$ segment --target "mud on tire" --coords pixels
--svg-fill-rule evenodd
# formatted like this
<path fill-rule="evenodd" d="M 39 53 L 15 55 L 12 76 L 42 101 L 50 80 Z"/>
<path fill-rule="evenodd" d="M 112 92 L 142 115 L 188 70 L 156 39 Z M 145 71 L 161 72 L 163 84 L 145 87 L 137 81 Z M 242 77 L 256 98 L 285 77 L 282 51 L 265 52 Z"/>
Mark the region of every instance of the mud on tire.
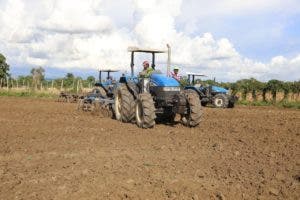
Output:
<path fill-rule="evenodd" d="M 126 85 L 122 84 L 116 89 L 115 96 L 115 116 L 117 120 L 124 122 L 131 122 L 134 118 L 135 113 L 134 110 L 134 98 L 133 96 L 127 88 Z"/>
<path fill-rule="evenodd" d="M 182 120 L 183 125 L 190 127 L 194 127 L 200 124 L 202 118 L 203 112 L 200 100 L 198 94 L 195 92 L 190 90 L 186 90 L 185 93 L 188 108 L 187 109 L 187 114 L 183 115 L 181 120 Z"/>
<path fill-rule="evenodd" d="M 154 127 L 155 123 L 156 116 L 155 112 L 155 108 L 152 96 L 148 93 L 142 93 L 144 94 L 139 94 L 135 105 L 135 117 L 137 125 L 142 128 L 150 128 Z"/>

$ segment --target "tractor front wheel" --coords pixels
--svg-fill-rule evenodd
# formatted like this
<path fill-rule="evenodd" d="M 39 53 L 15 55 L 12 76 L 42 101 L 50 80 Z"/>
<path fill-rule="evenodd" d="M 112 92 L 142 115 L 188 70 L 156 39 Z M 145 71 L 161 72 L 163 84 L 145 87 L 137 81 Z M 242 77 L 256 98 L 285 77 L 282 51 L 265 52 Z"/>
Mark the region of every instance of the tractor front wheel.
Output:
<path fill-rule="evenodd" d="M 134 98 L 127 88 L 126 85 L 121 85 L 116 89 L 115 98 L 114 103 L 115 101 L 115 116 L 117 120 L 124 122 L 131 122 L 134 118 Z"/>
<path fill-rule="evenodd" d="M 227 108 L 229 104 L 229 100 L 227 96 L 228 95 L 222 94 L 217 94 L 213 97 L 212 102 L 214 107 L 219 108 Z"/>
<path fill-rule="evenodd" d="M 184 116 L 183 114 L 181 121 L 182 120 L 183 125 L 190 127 L 194 127 L 200 124 L 202 117 L 203 113 L 201 103 L 199 97 L 197 93 L 193 91 L 186 91 L 185 94 L 187 102 L 187 112 Z"/>
<path fill-rule="evenodd" d="M 151 95 L 147 93 L 143 93 L 145 94 L 139 94 L 139 95 L 136 101 L 135 110 L 136 122 L 139 127 L 144 128 L 150 128 L 154 127 L 155 123 L 155 119 L 156 117 L 154 104 L 153 99 Z"/>

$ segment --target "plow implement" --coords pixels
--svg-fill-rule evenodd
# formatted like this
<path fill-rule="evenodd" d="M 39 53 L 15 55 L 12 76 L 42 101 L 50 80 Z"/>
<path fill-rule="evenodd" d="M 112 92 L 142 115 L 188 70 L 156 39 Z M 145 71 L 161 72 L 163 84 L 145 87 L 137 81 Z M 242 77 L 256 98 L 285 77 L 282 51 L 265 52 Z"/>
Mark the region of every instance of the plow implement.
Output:
<path fill-rule="evenodd" d="M 63 102 L 72 103 L 76 103 L 78 101 L 79 95 L 75 94 L 71 94 L 64 92 L 60 92 L 59 96 L 58 97 L 57 102 Z"/>
<path fill-rule="evenodd" d="M 114 109 L 113 103 L 114 105 L 114 100 L 112 99 L 103 98 L 102 96 L 96 96 L 98 97 L 92 96 L 84 96 L 86 97 L 81 97 L 78 102 L 77 110 L 80 111 L 86 112 L 90 112 L 94 115 L 98 115 L 104 117 L 112 118 L 114 115 Z"/>

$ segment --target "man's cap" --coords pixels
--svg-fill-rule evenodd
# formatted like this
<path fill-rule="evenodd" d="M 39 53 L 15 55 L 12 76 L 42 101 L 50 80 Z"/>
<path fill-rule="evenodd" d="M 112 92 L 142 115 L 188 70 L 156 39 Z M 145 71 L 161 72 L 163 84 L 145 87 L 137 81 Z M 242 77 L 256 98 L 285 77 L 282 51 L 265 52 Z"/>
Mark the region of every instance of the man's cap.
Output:
<path fill-rule="evenodd" d="M 147 65 L 145 64 L 149 65 L 149 62 L 148 61 L 144 61 L 143 64 L 143 65 Z"/>
<path fill-rule="evenodd" d="M 174 70 L 179 70 L 179 67 L 178 66 L 174 66 Z"/>

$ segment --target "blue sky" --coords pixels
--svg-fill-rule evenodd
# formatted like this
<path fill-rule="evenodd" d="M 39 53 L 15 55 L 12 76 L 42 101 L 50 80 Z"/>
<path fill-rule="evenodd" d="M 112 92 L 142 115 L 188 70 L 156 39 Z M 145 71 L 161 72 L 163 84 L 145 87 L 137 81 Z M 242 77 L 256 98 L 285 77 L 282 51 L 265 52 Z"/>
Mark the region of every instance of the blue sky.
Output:
<path fill-rule="evenodd" d="M 166 42 L 172 45 L 172 64 L 180 66 L 182 75 L 186 72 L 197 72 L 204 73 L 211 77 L 216 77 L 220 80 L 229 81 L 252 77 L 262 80 L 268 80 L 274 78 L 284 80 L 300 80 L 300 2 L 296 0 L 267 0 L 263 1 L 255 0 L 248 0 L 240 1 L 234 0 L 212 1 L 196 0 L 104 0 L 100 1 L 94 0 L 79 1 L 63 0 L 58 1 L 42 0 L 0 0 L 0 24 L 0 52 L 6 56 L 11 68 L 11 73 L 15 76 L 29 73 L 31 67 L 42 66 L 46 68 L 46 77 L 53 78 L 63 76 L 67 72 L 72 72 L 76 75 L 86 76 L 91 75 L 97 76 L 97 69 L 102 67 L 124 70 L 128 70 L 129 64 L 129 56 L 126 50 L 128 46 L 136 46 L 160 48 L 166 49 Z M 136 61 L 137 72 L 141 67 L 137 65 L 144 60 L 141 58 Z M 164 68 L 165 58 L 158 60 Z"/>

